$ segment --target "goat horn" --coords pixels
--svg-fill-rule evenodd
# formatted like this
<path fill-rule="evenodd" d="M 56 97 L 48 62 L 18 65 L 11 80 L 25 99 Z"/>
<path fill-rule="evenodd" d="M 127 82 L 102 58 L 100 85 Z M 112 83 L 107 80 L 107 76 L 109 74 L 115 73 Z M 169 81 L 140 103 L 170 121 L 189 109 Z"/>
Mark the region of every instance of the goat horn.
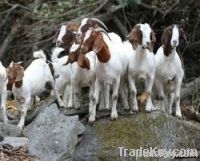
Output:
<path fill-rule="evenodd" d="M 110 40 L 111 40 L 111 39 L 106 31 L 102 28 L 97 28 L 93 30 L 97 32 L 102 32 L 106 34 Z"/>
<path fill-rule="evenodd" d="M 108 31 L 108 29 L 106 25 L 100 20 L 96 18 L 91 18 L 91 20 L 97 22 L 97 24 L 98 24 L 106 30 Z"/>

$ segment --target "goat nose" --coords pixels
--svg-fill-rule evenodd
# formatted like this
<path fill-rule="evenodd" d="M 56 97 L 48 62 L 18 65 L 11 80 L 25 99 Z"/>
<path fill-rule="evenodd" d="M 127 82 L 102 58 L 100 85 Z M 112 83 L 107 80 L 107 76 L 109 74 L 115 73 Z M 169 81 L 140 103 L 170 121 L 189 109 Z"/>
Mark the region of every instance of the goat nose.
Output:
<path fill-rule="evenodd" d="M 146 43 L 148 47 L 152 44 L 148 41 L 147 43 Z"/>
<path fill-rule="evenodd" d="M 177 43 L 177 40 L 173 40 L 173 42 L 176 46 Z"/>

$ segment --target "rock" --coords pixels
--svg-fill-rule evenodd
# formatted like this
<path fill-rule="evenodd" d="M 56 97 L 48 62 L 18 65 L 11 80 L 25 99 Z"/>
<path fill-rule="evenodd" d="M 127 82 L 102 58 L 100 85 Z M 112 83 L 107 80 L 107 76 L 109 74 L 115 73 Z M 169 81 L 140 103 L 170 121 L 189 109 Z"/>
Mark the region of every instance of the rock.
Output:
<path fill-rule="evenodd" d="M 0 147 L 1 147 L 6 144 L 8 144 L 12 146 L 14 148 L 16 148 L 22 146 L 27 146 L 28 145 L 28 141 L 29 141 L 27 138 L 23 137 L 4 137 L 4 139 L 1 143 L 0 141 Z"/>
<path fill-rule="evenodd" d="M 52 105 L 43 109 L 33 122 L 24 129 L 24 135 L 28 138 L 30 142 L 28 145 L 28 147 L 30 154 L 38 156 L 41 160 L 46 161 L 71 161 L 75 148 L 78 142 L 78 135 L 82 134 L 84 131 L 84 127 L 78 120 L 78 116 L 65 116 L 60 113 L 56 105 L 52 103 Z"/>
<path fill-rule="evenodd" d="M 85 132 L 83 138 L 77 147 L 74 156 L 74 161 L 121 161 L 128 160 L 133 161 L 137 159 L 133 158 L 128 158 L 120 157 L 120 152 L 118 147 L 123 147 L 131 149 L 146 148 L 155 147 L 159 148 L 170 149 L 193 148 L 198 149 L 200 148 L 200 125 L 196 123 L 178 119 L 163 112 L 160 111 L 156 111 L 148 114 L 146 113 L 139 113 L 129 116 L 123 116 L 119 117 L 116 121 L 110 121 L 110 118 L 102 119 L 97 121 L 91 126 L 87 125 L 85 128 Z M 159 161 L 168 161 L 169 159 L 160 158 Z M 158 158 L 152 158 L 151 157 L 152 161 L 158 160 Z"/>
<path fill-rule="evenodd" d="M 7 136 L 14 136 L 12 137 L 16 136 L 14 137 L 18 136 L 21 136 L 22 134 L 22 129 L 15 125 L 9 124 L 7 124 L 0 122 L 0 136 L 4 137 Z"/>

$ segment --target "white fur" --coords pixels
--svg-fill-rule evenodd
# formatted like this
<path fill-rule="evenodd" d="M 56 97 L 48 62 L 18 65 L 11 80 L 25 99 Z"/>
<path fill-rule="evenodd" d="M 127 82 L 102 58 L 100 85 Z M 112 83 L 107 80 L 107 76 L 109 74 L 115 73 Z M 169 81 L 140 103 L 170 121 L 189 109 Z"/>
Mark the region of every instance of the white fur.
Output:
<path fill-rule="evenodd" d="M 111 54 L 111 57 L 109 61 L 105 63 L 101 63 L 97 58 L 96 71 L 96 77 L 94 94 L 90 100 L 90 104 L 89 111 L 90 114 L 89 121 L 95 121 L 96 111 L 96 106 L 99 98 L 99 94 L 102 89 L 102 84 L 104 83 L 108 83 L 113 85 L 112 101 L 111 118 L 115 120 L 118 116 L 118 115 L 116 107 L 117 102 L 118 92 L 120 84 L 120 80 L 123 78 L 127 71 L 128 59 L 128 53 L 121 42 L 119 41 L 112 41 L 103 33 L 102 32 L 105 43 L 108 45 L 109 50 Z M 89 34 L 90 31 L 87 31 L 86 35 Z"/>
<path fill-rule="evenodd" d="M 39 51 L 35 51 L 33 54 L 33 57 L 35 58 L 44 59 L 42 60 L 46 61 L 46 57 L 43 51 L 44 50 L 37 50 Z"/>
<path fill-rule="evenodd" d="M 3 119 L 3 122 L 5 123 L 9 122 L 8 121 L 6 110 L 7 93 L 7 84 L 8 82 L 6 69 L 2 64 L 0 61 L 0 92 L 1 100 L 0 98 L 1 102 L 1 111 Z"/>
<path fill-rule="evenodd" d="M 162 98 L 162 104 L 166 111 L 168 111 L 171 115 L 172 111 L 172 107 L 174 100 L 175 102 L 176 112 L 176 116 L 178 117 L 182 117 L 182 116 L 180 108 L 180 93 L 182 81 L 184 74 L 181 61 L 176 51 L 176 47 L 173 48 L 170 55 L 165 57 L 162 45 L 158 50 L 155 56 L 156 60 L 156 75 L 155 80 L 156 78 L 156 84 L 159 96 Z M 173 30 L 172 39 L 171 42 L 173 42 L 172 40 L 176 40 L 180 37 L 177 35 L 177 31 L 174 32 L 174 28 Z M 171 43 L 171 46 L 175 44 Z"/>
<path fill-rule="evenodd" d="M 62 95 L 62 99 L 65 107 L 72 107 L 72 100 L 73 98 L 71 94 L 69 100 L 67 100 L 68 92 L 67 90 L 70 90 L 70 95 L 72 89 L 68 89 L 68 86 L 72 87 L 71 86 L 71 75 L 72 77 L 71 67 L 68 63 L 68 65 L 64 65 L 67 61 L 68 60 L 68 56 L 64 56 L 60 58 L 58 58 L 59 54 L 65 49 L 60 47 L 56 47 L 52 49 L 52 54 L 51 58 L 54 70 L 55 75 L 58 75 L 59 77 L 55 79 L 55 86 L 58 91 L 59 95 Z"/>
<path fill-rule="evenodd" d="M 83 25 L 84 26 L 86 23 L 87 25 L 88 18 L 84 18 L 81 22 L 81 26 L 80 24 L 77 34 L 82 35 L 81 29 Z"/>
<path fill-rule="evenodd" d="M 72 87 L 74 90 L 74 96 L 75 108 L 79 108 L 80 106 L 80 102 L 79 100 L 80 96 L 79 94 L 82 86 L 83 87 L 89 86 L 90 88 L 89 94 L 89 98 L 90 98 L 94 90 L 94 84 L 96 76 L 96 57 L 94 52 L 90 52 L 86 54 L 86 56 L 89 60 L 90 64 L 90 69 L 84 69 L 79 66 L 76 62 L 73 64 L 72 73 Z"/>
<path fill-rule="evenodd" d="M 56 46 L 58 46 L 63 43 L 63 40 L 62 39 L 66 32 L 66 25 L 62 25 L 60 29 L 60 31 L 56 41 Z"/>
<path fill-rule="evenodd" d="M 45 91 L 45 86 L 48 81 L 52 86 L 58 100 L 60 106 L 63 106 L 63 103 L 58 94 L 55 88 L 55 86 L 54 79 L 52 75 L 48 64 L 42 59 L 39 58 L 44 58 L 42 54 L 42 52 L 40 52 L 41 56 L 37 55 L 39 59 L 35 59 L 27 68 L 24 72 L 23 82 L 21 87 L 19 88 L 17 88 L 14 84 L 12 90 L 17 104 L 21 109 L 21 115 L 20 120 L 18 126 L 22 128 L 24 127 L 25 118 L 27 113 L 27 111 L 31 105 L 31 101 L 34 96 L 38 96 L 39 95 L 44 91 Z M 35 56 L 35 52 L 33 55 Z"/>
<path fill-rule="evenodd" d="M 154 80 L 155 68 L 155 60 L 154 53 L 145 48 L 147 44 L 147 42 L 150 42 L 150 37 L 151 29 L 148 24 L 139 24 L 142 32 L 143 37 L 142 38 L 142 44 L 137 46 L 136 50 L 132 52 L 133 53 L 129 55 L 129 62 L 128 77 L 130 90 L 131 98 L 131 107 L 132 111 L 138 111 L 138 106 L 136 97 L 137 93 L 137 88 L 136 90 L 135 82 L 136 78 L 141 78 L 145 80 L 146 91 L 148 96 L 146 105 L 145 110 L 149 112 L 154 109 L 151 98 L 151 93 Z"/>

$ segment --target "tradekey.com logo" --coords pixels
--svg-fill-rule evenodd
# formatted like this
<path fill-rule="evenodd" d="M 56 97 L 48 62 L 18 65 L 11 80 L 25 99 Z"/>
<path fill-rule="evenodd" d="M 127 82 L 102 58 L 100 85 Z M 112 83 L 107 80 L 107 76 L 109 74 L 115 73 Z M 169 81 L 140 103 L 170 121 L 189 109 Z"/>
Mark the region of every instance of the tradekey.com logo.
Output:
<path fill-rule="evenodd" d="M 128 149 L 124 147 L 118 147 L 119 153 L 121 158 L 122 157 L 137 157 L 135 158 L 141 157 L 150 158 L 154 157 L 159 158 L 193 158 L 198 157 L 198 153 L 197 149 L 158 149 L 157 147 L 151 148 L 153 147 L 148 148 L 144 148 L 140 147 L 139 149 Z"/>

